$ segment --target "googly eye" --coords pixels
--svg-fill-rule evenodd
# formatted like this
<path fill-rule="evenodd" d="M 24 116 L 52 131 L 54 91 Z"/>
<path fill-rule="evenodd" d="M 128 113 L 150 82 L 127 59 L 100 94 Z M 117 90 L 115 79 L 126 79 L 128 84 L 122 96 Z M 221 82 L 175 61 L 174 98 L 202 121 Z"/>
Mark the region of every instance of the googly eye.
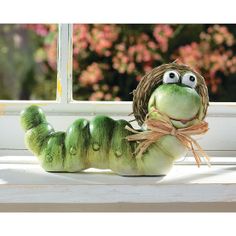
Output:
<path fill-rule="evenodd" d="M 168 83 L 166 84 L 171 83 L 175 83 L 179 82 L 179 74 L 175 71 L 174 70 L 170 70 L 170 71 L 165 72 L 163 76 L 163 83 Z"/>
<path fill-rule="evenodd" d="M 182 77 L 182 81 L 181 79 L 182 84 L 186 85 L 192 88 L 195 88 L 197 84 L 197 79 L 195 75 L 191 72 L 189 72 L 185 73 Z"/>

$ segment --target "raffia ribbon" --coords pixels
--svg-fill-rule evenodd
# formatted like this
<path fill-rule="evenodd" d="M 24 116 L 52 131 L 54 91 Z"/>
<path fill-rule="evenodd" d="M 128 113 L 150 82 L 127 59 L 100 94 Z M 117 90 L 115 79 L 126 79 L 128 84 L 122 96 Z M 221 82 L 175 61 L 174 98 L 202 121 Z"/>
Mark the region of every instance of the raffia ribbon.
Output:
<path fill-rule="evenodd" d="M 205 134 L 208 130 L 208 123 L 204 121 L 200 121 L 200 123 L 184 128 L 176 129 L 170 121 L 169 117 L 163 116 L 161 120 L 148 119 L 149 114 L 148 114 L 144 123 L 148 129 L 145 131 L 137 131 L 127 126 L 125 128 L 130 131 L 135 133 L 126 137 L 127 141 L 138 141 L 139 143 L 134 153 L 137 154 L 137 157 L 141 157 L 143 153 L 147 150 L 149 146 L 157 141 L 165 135 L 172 135 L 179 139 L 180 142 L 192 152 L 196 161 L 197 166 L 199 167 L 202 161 L 201 162 L 200 154 L 205 160 L 209 167 L 210 165 L 209 158 L 208 156 L 197 142 L 196 140 L 191 137 L 191 135 L 196 135 Z"/>

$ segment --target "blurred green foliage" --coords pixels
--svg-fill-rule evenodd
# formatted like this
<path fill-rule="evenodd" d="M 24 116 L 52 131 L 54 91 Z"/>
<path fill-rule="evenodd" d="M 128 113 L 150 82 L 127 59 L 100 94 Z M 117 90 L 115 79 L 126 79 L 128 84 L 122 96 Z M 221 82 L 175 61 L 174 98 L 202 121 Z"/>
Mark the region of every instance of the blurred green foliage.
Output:
<path fill-rule="evenodd" d="M 15 100 L 39 100 L 43 99 L 52 100 L 56 99 L 56 68 L 52 68 L 49 64 L 46 56 L 45 45 L 49 44 L 53 41 L 52 36 L 48 33 L 44 36 L 36 34 L 28 25 L 10 25 L 2 24 L 0 27 L 0 99 Z M 57 34 L 55 31 L 51 34 Z"/>

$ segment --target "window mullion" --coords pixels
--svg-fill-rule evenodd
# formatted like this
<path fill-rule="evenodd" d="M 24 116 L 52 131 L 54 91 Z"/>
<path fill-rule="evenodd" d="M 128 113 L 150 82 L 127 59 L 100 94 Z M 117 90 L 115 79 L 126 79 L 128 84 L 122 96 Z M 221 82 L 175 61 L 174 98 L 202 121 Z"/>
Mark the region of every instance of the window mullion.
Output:
<path fill-rule="evenodd" d="M 73 47 L 72 40 L 72 24 L 60 24 L 59 27 L 58 48 L 58 54 L 57 61 L 58 65 L 57 84 L 57 101 L 64 104 L 68 103 L 72 101 L 72 48 Z"/>

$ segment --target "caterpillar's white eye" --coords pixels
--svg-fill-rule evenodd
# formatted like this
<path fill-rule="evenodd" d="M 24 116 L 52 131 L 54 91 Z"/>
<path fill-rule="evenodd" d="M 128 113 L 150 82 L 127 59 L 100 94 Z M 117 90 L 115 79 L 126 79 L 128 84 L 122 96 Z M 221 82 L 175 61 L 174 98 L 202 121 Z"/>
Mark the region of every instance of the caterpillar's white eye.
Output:
<path fill-rule="evenodd" d="M 197 84 L 197 79 L 195 75 L 191 72 L 188 72 L 184 74 L 181 81 L 182 83 L 183 84 L 188 86 L 192 88 L 195 88 Z"/>
<path fill-rule="evenodd" d="M 178 83 L 179 81 L 179 74 L 175 71 L 174 70 L 170 70 L 170 71 L 165 72 L 163 76 L 163 83 Z"/>

